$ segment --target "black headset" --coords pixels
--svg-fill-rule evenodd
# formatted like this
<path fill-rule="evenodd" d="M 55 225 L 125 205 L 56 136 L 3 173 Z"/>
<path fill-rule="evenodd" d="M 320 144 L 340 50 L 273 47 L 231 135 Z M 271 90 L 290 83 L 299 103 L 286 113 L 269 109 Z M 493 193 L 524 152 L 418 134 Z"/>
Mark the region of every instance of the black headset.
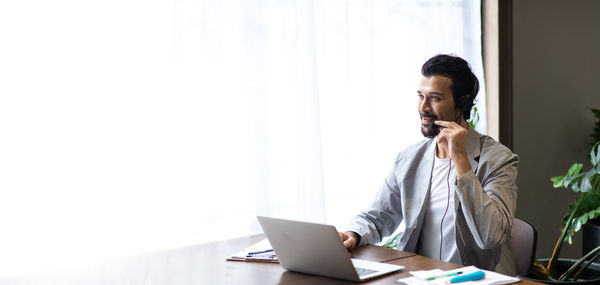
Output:
<path fill-rule="evenodd" d="M 479 86 L 477 77 L 473 75 L 474 83 L 474 84 L 471 92 L 457 99 L 456 106 L 461 112 L 461 117 L 465 114 L 470 113 L 472 107 L 475 105 L 473 101 L 469 101 L 471 96 L 475 97 L 475 96 L 479 90 Z"/>
<path fill-rule="evenodd" d="M 439 250 L 440 248 L 439 256 L 439 260 L 442 260 L 442 252 L 444 236 L 443 233 L 443 228 L 444 220 L 448 212 L 450 206 L 449 201 L 450 203 L 450 197 L 451 193 L 450 189 L 450 185 L 449 180 L 450 182 L 450 176 L 452 165 L 452 160 L 450 160 L 449 163 L 449 168 L 446 181 L 447 183 L 447 203 L 446 208 L 444 214 L 440 223 L 440 245 Z"/>

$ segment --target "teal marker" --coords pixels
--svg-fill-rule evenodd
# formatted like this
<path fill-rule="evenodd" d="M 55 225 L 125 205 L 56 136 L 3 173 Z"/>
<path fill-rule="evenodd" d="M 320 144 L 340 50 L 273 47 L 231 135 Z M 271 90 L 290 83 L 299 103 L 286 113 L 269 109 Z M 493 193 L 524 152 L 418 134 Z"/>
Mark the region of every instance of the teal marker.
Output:
<path fill-rule="evenodd" d="M 457 283 L 469 281 L 473 281 L 483 279 L 485 278 L 485 274 L 484 272 L 480 270 L 475 272 L 455 277 L 446 282 L 450 284 L 453 283 Z"/>
<path fill-rule="evenodd" d="M 450 273 L 437 276 L 429 277 L 424 280 L 428 281 L 435 280 L 437 279 L 449 277 L 455 276 L 463 273 L 461 272 L 463 271 L 459 271 L 459 272 Z"/>

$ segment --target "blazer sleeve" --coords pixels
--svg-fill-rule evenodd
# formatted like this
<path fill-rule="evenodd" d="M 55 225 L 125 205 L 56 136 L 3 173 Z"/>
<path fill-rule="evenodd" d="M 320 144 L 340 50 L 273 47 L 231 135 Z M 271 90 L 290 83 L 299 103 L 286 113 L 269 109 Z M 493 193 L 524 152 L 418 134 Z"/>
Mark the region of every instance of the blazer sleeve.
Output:
<path fill-rule="evenodd" d="M 517 189 L 516 183 L 519 158 L 502 145 L 494 145 L 492 151 L 482 153 L 479 160 L 477 174 L 472 170 L 463 175 L 457 182 L 455 186 L 460 208 L 464 216 L 470 233 L 480 249 L 491 249 L 499 247 L 503 244 L 510 232 L 516 209 Z"/>
<path fill-rule="evenodd" d="M 397 159 L 394 168 L 385 180 L 379 191 L 370 205 L 366 210 L 356 216 L 350 223 L 347 228 L 348 231 L 353 231 L 360 235 L 360 242 L 359 246 L 376 243 L 380 242 L 384 237 L 392 234 L 403 219 L 401 208 L 401 197 L 395 173 L 398 165 Z"/>

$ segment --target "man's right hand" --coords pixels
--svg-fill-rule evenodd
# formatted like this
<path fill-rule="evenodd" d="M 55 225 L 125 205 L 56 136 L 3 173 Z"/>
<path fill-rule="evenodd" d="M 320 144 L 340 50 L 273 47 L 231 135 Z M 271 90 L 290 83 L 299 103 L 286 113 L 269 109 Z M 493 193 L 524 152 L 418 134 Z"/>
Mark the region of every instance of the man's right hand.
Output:
<path fill-rule="evenodd" d="M 344 246 L 349 249 L 353 249 L 357 244 L 356 245 L 358 238 L 358 234 L 354 232 L 350 231 L 343 233 L 342 232 L 338 232 L 339 235 L 342 241 Z"/>

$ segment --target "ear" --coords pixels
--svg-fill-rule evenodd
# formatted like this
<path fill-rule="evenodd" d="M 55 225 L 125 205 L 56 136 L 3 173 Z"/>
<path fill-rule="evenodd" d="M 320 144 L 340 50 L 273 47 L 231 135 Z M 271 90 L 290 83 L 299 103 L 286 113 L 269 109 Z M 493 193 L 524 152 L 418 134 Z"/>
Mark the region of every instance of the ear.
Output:
<path fill-rule="evenodd" d="M 461 121 L 464 120 L 463 113 L 468 112 L 470 112 L 469 103 L 470 94 L 468 94 L 464 96 L 459 98 L 456 105 L 456 109 L 458 114 L 456 116 L 455 122 L 461 125 Z"/>
<path fill-rule="evenodd" d="M 469 101 L 470 97 L 470 94 L 468 94 L 458 99 L 457 105 L 458 109 L 460 109 L 461 112 L 470 111 Z"/>
<path fill-rule="evenodd" d="M 457 106 L 461 109 L 467 107 L 464 105 L 468 104 L 469 100 L 470 94 L 466 94 L 468 95 L 463 96 L 460 98 L 459 98 Z"/>

